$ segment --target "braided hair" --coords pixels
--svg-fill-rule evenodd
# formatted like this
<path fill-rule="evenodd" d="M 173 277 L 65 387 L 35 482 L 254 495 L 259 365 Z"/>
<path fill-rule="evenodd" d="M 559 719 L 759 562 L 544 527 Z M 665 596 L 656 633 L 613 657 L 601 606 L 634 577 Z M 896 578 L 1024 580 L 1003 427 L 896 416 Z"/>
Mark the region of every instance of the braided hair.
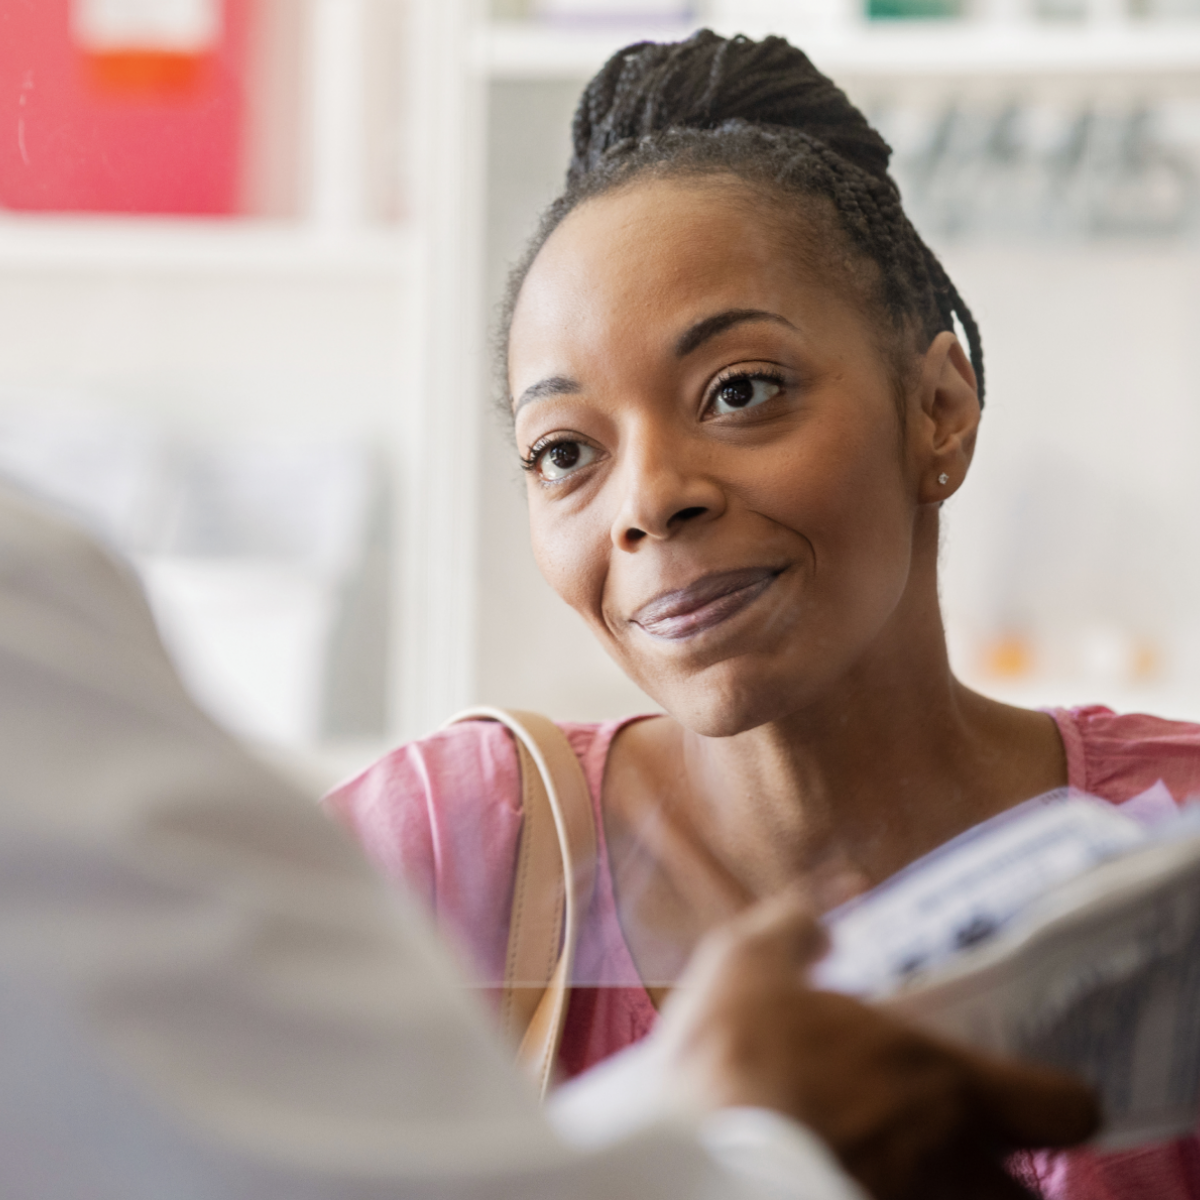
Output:
<path fill-rule="evenodd" d="M 513 269 L 502 310 L 498 365 L 506 379 L 508 334 L 519 293 L 535 257 L 553 232 L 578 205 L 643 177 L 663 179 L 733 176 L 785 211 L 801 208 L 805 218 L 817 218 L 823 200 L 852 251 L 875 266 L 872 294 L 900 338 L 923 338 L 922 349 L 958 318 L 965 333 L 982 403 L 984 388 L 983 354 L 978 325 L 942 266 L 904 214 L 898 189 L 887 171 L 891 149 L 840 89 L 784 38 L 725 38 L 703 29 L 681 43 L 636 43 L 615 53 L 588 84 L 578 104 L 573 123 L 574 150 L 563 191 L 546 211 L 523 256 Z"/>

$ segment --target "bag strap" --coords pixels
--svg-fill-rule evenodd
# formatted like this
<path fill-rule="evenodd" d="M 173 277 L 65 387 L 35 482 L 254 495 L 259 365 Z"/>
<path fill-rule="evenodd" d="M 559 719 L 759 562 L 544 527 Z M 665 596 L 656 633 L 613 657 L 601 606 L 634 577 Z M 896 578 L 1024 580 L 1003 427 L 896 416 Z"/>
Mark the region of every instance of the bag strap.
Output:
<path fill-rule="evenodd" d="M 483 706 L 462 711 L 445 724 L 487 719 L 503 724 L 514 737 L 521 769 L 523 822 L 517 860 L 501 1010 L 502 1028 L 518 1044 L 517 1061 L 533 1075 L 543 1098 L 548 1089 L 565 1022 L 577 940 L 592 897 L 596 875 L 597 841 L 592 799 L 582 768 L 567 738 L 551 720 L 538 714 Z"/>

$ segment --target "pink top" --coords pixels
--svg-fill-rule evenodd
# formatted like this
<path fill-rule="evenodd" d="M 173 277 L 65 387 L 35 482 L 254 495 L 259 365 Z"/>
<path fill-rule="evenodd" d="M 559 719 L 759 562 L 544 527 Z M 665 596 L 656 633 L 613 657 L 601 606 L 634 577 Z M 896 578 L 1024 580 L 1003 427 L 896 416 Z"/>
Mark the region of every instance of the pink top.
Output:
<path fill-rule="evenodd" d="M 497 724 L 471 721 L 396 750 L 328 796 L 327 805 L 354 832 L 382 871 L 425 901 L 446 939 L 460 949 L 468 968 L 485 987 L 502 982 L 521 816 L 518 763 L 510 736 Z M 580 937 L 573 992 L 559 1060 L 565 1074 L 574 1075 L 647 1034 L 657 1014 L 641 982 L 619 923 L 600 806 L 604 769 L 613 736 L 634 718 L 600 725 L 562 724 L 584 769 L 597 819 L 600 861 L 594 898 Z M 1053 712 L 1065 745 L 1070 787 L 1119 804 L 1142 795 L 1161 781 L 1177 802 L 1200 793 L 1200 727 L 1139 714 L 1119 715 L 1095 706 Z M 1200 1200 L 1200 1140 L 1193 1136 L 1167 1144 L 1103 1156 L 1086 1151 L 1014 1155 L 1013 1171 L 1040 1196 L 1061 1200 Z"/>

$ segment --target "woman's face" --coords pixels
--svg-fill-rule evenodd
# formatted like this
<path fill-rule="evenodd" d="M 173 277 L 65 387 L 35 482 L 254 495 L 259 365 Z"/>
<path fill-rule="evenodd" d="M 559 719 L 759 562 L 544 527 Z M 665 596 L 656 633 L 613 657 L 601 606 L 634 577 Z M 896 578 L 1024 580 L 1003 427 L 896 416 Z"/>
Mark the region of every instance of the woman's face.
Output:
<path fill-rule="evenodd" d="M 816 700 L 840 679 L 904 633 L 900 613 L 911 573 L 918 483 L 899 431 L 893 383 L 854 292 L 804 263 L 738 184 L 657 182 L 642 183 L 586 203 L 569 216 L 542 248 L 522 288 L 512 323 L 509 359 L 518 448 L 527 461 L 532 540 L 541 571 L 560 596 L 583 616 L 624 671 L 682 723 L 702 734 L 722 737 L 778 719 Z"/>

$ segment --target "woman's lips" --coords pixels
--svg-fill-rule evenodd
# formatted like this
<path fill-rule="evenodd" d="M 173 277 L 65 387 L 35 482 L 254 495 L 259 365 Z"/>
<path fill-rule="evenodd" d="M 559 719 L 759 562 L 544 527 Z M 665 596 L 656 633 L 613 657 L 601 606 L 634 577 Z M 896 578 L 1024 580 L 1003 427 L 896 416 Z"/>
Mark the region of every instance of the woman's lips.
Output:
<path fill-rule="evenodd" d="M 674 640 L 689 637 L 707 630 L 728 619 L 749 605 L 771 585 L 781 572 L 782 568 L 747 568 L 708 575 L 685 588 L 662 594 L 640 608 L 631 617 L 632 622 L 654 637 Z"/>

